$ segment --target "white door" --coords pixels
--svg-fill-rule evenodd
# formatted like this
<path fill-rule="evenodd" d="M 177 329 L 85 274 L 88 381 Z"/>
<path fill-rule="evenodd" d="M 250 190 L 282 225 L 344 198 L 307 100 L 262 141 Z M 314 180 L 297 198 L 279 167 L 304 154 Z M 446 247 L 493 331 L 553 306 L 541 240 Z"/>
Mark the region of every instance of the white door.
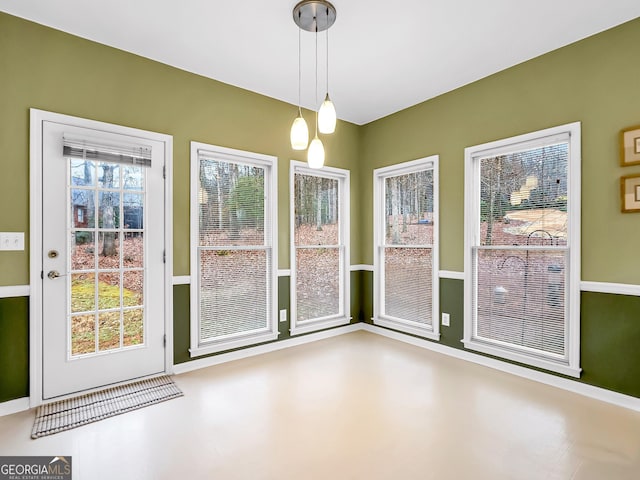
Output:
<path fill-rule="evenodd" d="M 164 146 L 162 142 L 52 122 L 44 120 L 42 149 L 43 247 L 42 303 L 43 309 L 42 336 L 43 399 L 48 399 L 165 371 L 164 259 Z"/>

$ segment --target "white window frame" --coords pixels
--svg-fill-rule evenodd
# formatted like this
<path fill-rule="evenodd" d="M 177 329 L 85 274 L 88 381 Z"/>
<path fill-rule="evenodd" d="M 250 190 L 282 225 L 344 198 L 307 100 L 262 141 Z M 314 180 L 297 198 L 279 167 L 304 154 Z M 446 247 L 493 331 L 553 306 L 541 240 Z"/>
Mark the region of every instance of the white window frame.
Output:
<path fill-rule="evenodd" d="M 465 153 L 465 243 L 464 262 L 465 266 L 464 303 L 464 346 L 469 349 L 535 367 L 578 378 L 580 377 L 580 275 L 581 165 L 581 122 L 576 122 L 466 148 Z M 565 327 L 565 354 L 563 358 L 554 358 L 551 354 L 546 356 L 535 350 L 494 341 L 479 340 L 474 333 L 474 323 L 473 300 L 476 290 L 473 284 L 474 269 L 472 249 L 480 244 L 480 159 L 514 152 L 547 144 L 554 137 L 563 138 L 568 141 L 569 149 L 567 188 L 569 220 L 567 236 L 568 259 L 565 291 L 567 292 L 567 309 Z"/>
<path fill-rule="evenodd" d="M 190 159 L 191 169 L 190 240 L 190 269 L 191 273 L 190 298 L 190 356 L 195 357 L 276 340 L 279 334 L 277 316 L 278 301 L 277 256 L 277 157 L 191 141 Z M 266 328 L 255 331 L 233 334 L 217 340 L 200 344 L 199 334 L 200 330 L 200 308 L 199 303 L 200 281 L 198 255 L 199 245 L 199 172 L 200 168 L 199 153 L 202 149 L 209 156 L 214 156 L 220 160 L 258 166 L 265 169 L 265 225 L 264 240 L 271 259 L 270 271 L 271 291 L 269 318 Z"/>
<path fill-rule="evenodd" d="M 439 155 L 430 156 L 377 169 L 373 171 L 374 213 L 374 315 L 372 319 L 375 325 L 385 327 L 437 341 L 440 341 L 439 272 Z M 384 273 L 384 264 L 382 256 L 385 246 L 385 226 L 385 180 L 388 178 L 422 171 L 432 169 L 433 173 L 433 216 L 434 224 L 432 245 L 426 247 L 432 248 L 432 325 L 421 326 L 420 324 L 389 316 L 383 315 L 384 291 L 385 280 Z"/>
<path fill-rule="evenodd" d="M 310 169 L 305 162 L 290 160 L 290 263 L 291 267 L 290 288 L 290 332 L 292 336 L 348 324 L 351 320 L 350 311 L 350 171 L 345 169 L 330 167 L 324 167 L 320 169 Z M 339 313 L 335 315 L 299 321 L 297 320 L 296 279 L 296 254 L 297 248 L 295 242 L 295 174 L 301 174 L 338 180 L 338 215 L 339 231 L 340 271 L 339 276 L 341 285 L 340 290 Z"/>

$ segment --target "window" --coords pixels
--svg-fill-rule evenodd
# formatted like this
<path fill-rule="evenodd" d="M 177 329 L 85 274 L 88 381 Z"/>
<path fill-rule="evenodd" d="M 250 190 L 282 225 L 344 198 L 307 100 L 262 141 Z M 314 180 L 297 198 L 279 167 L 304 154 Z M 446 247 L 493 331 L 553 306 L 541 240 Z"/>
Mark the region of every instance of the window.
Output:
<path fill-rule="evenodd" d="M 374 239 L 375 245 L 374 268 L 375 273 L 374 296 L 374 324 L 437 340 L 439 336 L 438 240 L 439 236 L 438 201 L 438 155 L 374 170 Z"/>
<path fill-rule="evenodd" d="M 325 167 L 321 170 L 310 169 L 304 163 L 292 161 L 290 170 L 292 199 L 291 210 L 291 334 L 294 335 L 350 323 L 349 268 L 349 171 L 336 168 Z"/>
<path fill-rule="evenodd" d="M 465 154 L 465 329 L 463 342 L 467 348 L 579 378 L 580 183 L 580 123 L 566 125 L 466 149 Z"/>
<path fill-rule="evenodd" d="M 277 301 L 276 216 L 276 161 L 274 157 L 191 142 L 191 276 L 191 355 L 196 356 L 277 339 L 278 334 L 276 318 Z"/>

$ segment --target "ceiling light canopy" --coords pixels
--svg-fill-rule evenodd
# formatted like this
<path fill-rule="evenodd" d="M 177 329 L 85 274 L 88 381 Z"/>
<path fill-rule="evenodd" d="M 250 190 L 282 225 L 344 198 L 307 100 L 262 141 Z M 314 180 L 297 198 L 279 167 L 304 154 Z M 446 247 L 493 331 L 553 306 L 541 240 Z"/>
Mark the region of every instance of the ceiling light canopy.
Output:
<path fill-rule="evenodd" d="M 318 137 L 318 132 L 325 134 L 332 134 L 335 130 L 337 119 L 335 107 L 329 96 L 329 63 L 328 30 L 334 23 L 336 19 L 336 9 L 330 2 L 322 0 L 303 0 L 296 5 L 293 10 L 293 20 L 299 28 L 298 49 L 298 115 L 292 124 L 290 136 L 292 148 L 296 150 L 303 150 L 307 147 L 309 135 L 308 128 L 301 111 L 301 37 L 300 32 L 304 30 L 315 34 L 315 103 L 318 103 L 318 33 L 326 30 L 326 94 L 323 102 L 316 113 L 316 121 L 315 136 L 308 149 L 308 163 L 311 168 L 321 168 L 324 163 L 325 152 L 322 142 Z"/>

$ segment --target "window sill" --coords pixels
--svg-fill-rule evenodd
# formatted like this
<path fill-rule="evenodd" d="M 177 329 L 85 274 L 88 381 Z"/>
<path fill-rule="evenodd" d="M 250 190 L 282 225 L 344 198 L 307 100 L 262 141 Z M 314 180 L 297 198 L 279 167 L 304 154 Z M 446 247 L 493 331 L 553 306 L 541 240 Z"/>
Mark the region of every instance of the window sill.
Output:
<path fill-rule="evenodd" d="M 438 332 L 434 332 L 432 327 L 421 327 L 375 317 L 373 319 L 374 325 L 392 329 L 398 331 L 409 334 L 414 335 L 436 341 L 440 341 L 440 335 Z"/>
<path fill-rule="evenodd" d="M 565 363 L 545 359 L 532 356 L 526 354 L 508 350 L 493 346 L 473 340 L 462 340 L 466 349 L 472 350 L 519 363 L 533 367 L 539 368 L 564 375 L 576 378 L 580 378 L 581 372 L 581 368 L 571 366 Z"/>
<path fill-rule="evenodd" d="M 329 328 L 346 325 L 350 322 L 351 318 L 349 317 L 341 317 L 328 320 L 323 320 L 317 321 L 312 323 L 312 321 L 308 323 L 296 326 L 291 328 L 290 331 L 291 336 L 309 333 Z"/>
<path fill-rule="evenodd" d="M 234 340 L 228 340 L 223 342 L 206 344 L 193 348 L 189 349 L 191 359 L 192 358 L 239 348 L 258 344 L 275 340 L 278 338 L 278 333 L 267 332 L 255 335 Z"/>

